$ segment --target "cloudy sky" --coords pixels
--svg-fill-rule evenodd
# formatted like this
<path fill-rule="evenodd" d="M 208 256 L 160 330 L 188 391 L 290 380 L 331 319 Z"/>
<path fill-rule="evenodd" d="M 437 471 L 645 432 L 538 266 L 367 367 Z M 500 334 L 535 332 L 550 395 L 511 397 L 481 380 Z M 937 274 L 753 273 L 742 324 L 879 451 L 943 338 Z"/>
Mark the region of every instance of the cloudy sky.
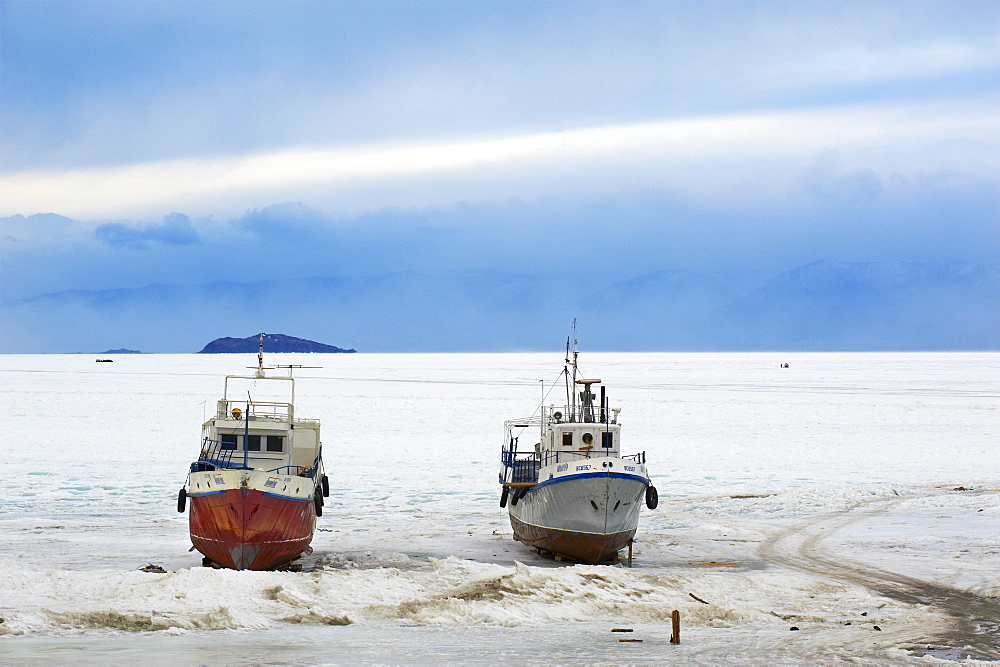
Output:
<path fill-rule="evenodd" d="M 333 276 L 363 276 L 402 270 L 475 270 L 565 274 L 585 266 L 612 281 L 665 270 L 697 271 L 749 284 L 816 260 L 997 263 L 1000 245 L 1000 4 L 993 0 L 953 2 L 446 2 L 213 2 L 1 0 L 0 5 L 0 191 L 2 298 L 7 302 L 53 292 Z"/>

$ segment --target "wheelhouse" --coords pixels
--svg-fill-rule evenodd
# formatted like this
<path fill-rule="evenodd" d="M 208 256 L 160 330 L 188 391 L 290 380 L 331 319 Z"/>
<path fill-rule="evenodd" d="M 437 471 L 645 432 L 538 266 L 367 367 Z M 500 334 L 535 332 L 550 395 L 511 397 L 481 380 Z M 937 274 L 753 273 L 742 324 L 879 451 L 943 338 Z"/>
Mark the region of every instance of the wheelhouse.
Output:
<path fill-rule="evenodd" d="M 319 420 L 294 418 L 294 378 L 266 378 L 288 382 L 290 401 L 266 400 L 254 401 L 247 392 L 246 399 L 235 399 L 230 396 L 230 380 L 256 380 L 260 378 L 241 376 L 227 376 L 224 398 L 218 401 L 215 416 L 203 425 L 201 454 L 198 461 L 192 465 L 192 471 L 207 470 L 222 468 L 266 470 L 278 474 L 288 474 L 311 477 L 316 474 L 320 459 Z"/>

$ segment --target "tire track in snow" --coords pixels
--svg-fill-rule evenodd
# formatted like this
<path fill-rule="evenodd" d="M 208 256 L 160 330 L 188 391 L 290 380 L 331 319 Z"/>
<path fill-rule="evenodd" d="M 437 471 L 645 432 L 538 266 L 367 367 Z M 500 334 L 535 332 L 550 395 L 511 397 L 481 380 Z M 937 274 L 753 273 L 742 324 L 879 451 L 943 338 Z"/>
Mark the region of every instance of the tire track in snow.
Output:
<path fill-rule="evenodd" d="M 776 565 L 865 587 L 883 596 L 909 604 L 923 605 L 939 609 L 954 619 L 955 628 L 936 637 L 934 643 L 948 646 L 970 658 L 986 660 L 1000 660 L 1000 599 L 985 596 L 944 586 L 855 561 L 835 554 L 824 548 L 823 542 L 838 531 L 853 523 L 888 511 L 903 499 L 865 501 L 843 511 L 818 517 L 779 532 L 764 540 L 757 549 L 761 558 Z"/>

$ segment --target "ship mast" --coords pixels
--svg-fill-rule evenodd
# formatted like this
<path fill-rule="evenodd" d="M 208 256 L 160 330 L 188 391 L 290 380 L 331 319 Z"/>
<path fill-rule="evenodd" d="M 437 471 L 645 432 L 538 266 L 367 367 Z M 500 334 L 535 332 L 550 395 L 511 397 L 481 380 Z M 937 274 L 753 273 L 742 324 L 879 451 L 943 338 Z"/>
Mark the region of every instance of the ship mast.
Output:
<path fill-rule="evenodd" d="M 577 365 L 578 350 L 577 349 L 576 318 L 574 318 L 572 328 L 572 340 L 573 344 L 572 351 L 572 385 L 573 389 L 572 394 L 571 413 L 575 422 L 577 412 L 577 394 L 576 390 L 578 366 Z"/>
<path fill-rule="evenodd" d="M 255 377 L 260 378 L 264 378 L 265 376 L 263 364 L 263 355 L 264 335 L 261 331 L 259 339 L 258 366 L 255 372 Z"/>
<path fill-rule="evenodd" d="M 568 410 L 572 404 L 572 397 L 569 373 L 570 356 L 570 338 L 568 335 L 566 343 L 566 348 L 565 363 L 563 372 L 563 376 L 565 380 L 566 388 L 566 404 Z M 567 420 L 572 420 L 572 413 L 566 415 Z"/>

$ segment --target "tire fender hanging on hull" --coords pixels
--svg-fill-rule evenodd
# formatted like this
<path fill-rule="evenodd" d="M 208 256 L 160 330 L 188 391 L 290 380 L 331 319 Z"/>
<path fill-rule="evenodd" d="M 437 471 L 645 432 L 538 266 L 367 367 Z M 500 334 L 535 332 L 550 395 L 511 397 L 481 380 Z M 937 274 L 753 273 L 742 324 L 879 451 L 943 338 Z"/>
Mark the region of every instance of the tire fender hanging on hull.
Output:
<path fill-rule="evenodd" d="M 646 487 L 645 496 L 645 501 L 648 509 L 653 510 L 657 508 L 658 504 L 658 494 L 657 490 L 654 486 L 650 485 Z"/>

